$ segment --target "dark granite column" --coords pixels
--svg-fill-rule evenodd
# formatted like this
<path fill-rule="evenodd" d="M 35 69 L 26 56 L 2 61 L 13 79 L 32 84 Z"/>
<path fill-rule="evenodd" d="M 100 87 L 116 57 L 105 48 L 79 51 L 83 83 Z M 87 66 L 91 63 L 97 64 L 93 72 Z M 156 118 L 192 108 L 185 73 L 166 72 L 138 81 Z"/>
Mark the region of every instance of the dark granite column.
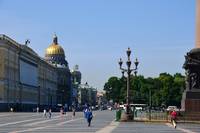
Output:
<path fill-rule="evenodd" d="M 185 62 L 183 66 L 183 67 L 186 71 L 186 89 L 183 94 L 181 103 L 182 109 L 183 110 L 187 112 L 200 112 L 200 0 L 196 0 L 196 5 L 197 3 L 196 10 L 196 42 L 194 50 L 193 48 L 190 52 L 189 51 L 185 57 Z"/>

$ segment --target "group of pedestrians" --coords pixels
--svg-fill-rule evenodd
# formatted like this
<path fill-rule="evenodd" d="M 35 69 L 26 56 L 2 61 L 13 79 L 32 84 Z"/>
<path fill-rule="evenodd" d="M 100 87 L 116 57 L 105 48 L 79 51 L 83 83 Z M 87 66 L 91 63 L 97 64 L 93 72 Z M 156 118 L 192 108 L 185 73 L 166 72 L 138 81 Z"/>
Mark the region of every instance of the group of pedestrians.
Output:
<path fill-rule="evenodd" d="M 93 116 L 91 109 L 89 107 L 85 109 L 84 110 L 84 116 L 87 122 L 89 128 L 91 125 L 91 123 Z M 51 108 L 49 109 L 48 110 L 48 114 L 46 109 L 43 110 L 43 117 L 47 118 L 47 113 L 48 115 L 48 117 L 51 118 L 52 116 L 52 112 Z M 72 118 L 74 118 L 76 113 L 75 114 L 76 111 L 74 107 L 72 110 Z M 64 113 L 64 111 L 62 107 L 60 110 L 60 114 L 63 115 Z M 39 113 L 39 109 L 37 106 L 36 112 Z"/>
<path fill-rule="evenodd" d="M 47 118 L 47 110 L 45 108 L 43 111 L 43 117 Z M 52 112 L 51 109 L 48 110 L 49 118 L 53 117 L 52 116 Z"/>
<path fill-rule="evenodd" d="M 60 110 L 60 114 L 63 118 L 64 113 L 67 117 L 67 115 L 66 110 L 65 112 L 63 108 L 61 108 Z M 76 113 L 76 109 L 74 108 L 72 108 L 72 118 L 74 118 Z"/>

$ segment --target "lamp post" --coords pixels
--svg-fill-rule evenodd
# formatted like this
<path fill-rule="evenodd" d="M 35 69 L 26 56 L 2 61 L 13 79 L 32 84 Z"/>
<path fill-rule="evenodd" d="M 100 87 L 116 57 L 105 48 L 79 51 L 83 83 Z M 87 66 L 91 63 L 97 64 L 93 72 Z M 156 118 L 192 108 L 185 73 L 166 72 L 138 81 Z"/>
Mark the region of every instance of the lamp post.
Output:
<path fill-rule="evenodd" d="M 124 121 L 133 120 L 134 116 L 133 117 L 133 113 L 131 113 L 130 104 L 130 99 L 129 95 L 130 91 L 130 76 L 131 72 L 134 72 L 135 76 L 137 73 L 137 68 L 139 63 L 136 57 L 135 63 L 134 61 L 135 66 L 132 70 L 131 67 L 131 58 L 130 60 L 131 51 L 129 47 L 127 51 L 126 50 L 128 60 L 127 61 L 126 63 L 127 67 L 126 69 L 122 67 L 123 62 L 121 58 L 120 58 L 119 62 L 120 70 L 122 70 L 122 72 L 123 76 L 126 71 L 127 75 L 127 89 L 126 104 L 126 110 L 125 114 L 122 114 L 122 120 Z"/>

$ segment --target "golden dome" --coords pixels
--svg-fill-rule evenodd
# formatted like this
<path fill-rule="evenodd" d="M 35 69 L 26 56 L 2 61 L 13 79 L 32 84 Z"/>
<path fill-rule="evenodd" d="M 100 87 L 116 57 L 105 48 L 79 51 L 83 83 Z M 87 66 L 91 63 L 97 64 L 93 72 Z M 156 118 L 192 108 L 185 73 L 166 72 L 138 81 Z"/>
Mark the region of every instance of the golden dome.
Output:
<path fill-rule="evenodd" d="M 64 51 L 62 47 L 57 44 L 51 44 L 46 50 L 46 55 L 56 55 L 54 54 L 64 55 Z"/>
<path fill-rule="evenodd" d="M 64 50 L 63 49 L 57 42 L 57 36 L 55 35 L 53 39 L 53 43 L 46 49 L 45 56 L 48 57 L 46 56 L 57 55 L 64 55 L 65 56 Z"/>

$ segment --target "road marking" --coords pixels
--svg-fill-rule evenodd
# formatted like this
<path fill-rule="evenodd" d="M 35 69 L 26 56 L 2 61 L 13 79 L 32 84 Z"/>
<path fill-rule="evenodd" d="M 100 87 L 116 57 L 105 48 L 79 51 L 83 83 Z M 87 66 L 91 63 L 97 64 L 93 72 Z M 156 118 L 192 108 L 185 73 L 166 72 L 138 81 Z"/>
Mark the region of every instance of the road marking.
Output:
<path fill-rule="evenodd" d="M 58 126 L 60 126 L 64 124 L 69 123 L 73 121 L 75 121 L 83 119 L 84 118 L 78 118 L 76 119 L 72 119 L 68 121 L 62 122 L 55 124 Z"/>
<path fill-rule="evenodd" d="M 33 128 L 31 128 L 23 130 L 16 131 L 8 132 L 11 133 L 21 133 L 31 131 L 40 130 L 38 129 L 43 129 L 51 127 L 55 127 L 55 125 L 48 125 L 50 126 L 44 126 Z M 77 118 L 79 119 L 74 119 L 67 121 L 58 123 L 57 125 L 56 123 L 56 126 L 59 126 L 70 122 L 75 121 L 82 119 L 84 118 Z"/>
<path fill-rule="evenodd" d="M 44 123 L 51 121 L 58 120 L 57 118 L 61 117 L 60 116 L 57 116 L 53 117 L 47 120 L 36 122 L 31 123 L 23 125 L 26 126 L 31 126 L 39 124 Z"/>
<path fill-rule="evenodd" d="M 43 118 L 37 118 L 35 119 L 30 119 L 21 121 L 13 122 L 8 123 L 0 124 L 0 127 L 9 125 L 18 124 L 20 123 L 32 121 L 41 119 Z"/>
<path fill-rule="evenodd" d="M 50 127 L 52 126 L 41 126 L 43 127 L 32 128 L 18 131 L 13 131 L 8 133 L 20 133 L 24 132 L 33 131 L 46 128 Z"/>
<path fill-rule="evenodd" d="M 185 133 L 196 133 L 198 132 L 194 132 L 190 130 L 178 127 L 177 126 L 176 130 L 179 130 Z M 174 128 L 170 123 L 166 123 L 167 126 L 170 127 Z"/>
<path fill-rule="evenodd" d="M 24 115 L 26 116 L 24 116 L 17 113 L 6 113 L 4 114 L 0 114 L 0 117 L 9 116 L 14 117 L 12 116 L 17 117 L 15 116 L 20 117 L 27 117 L 38 116 L 36 114 L 29 116 Z"/>
<path fill-rule="evenodd" d="M 1 114 L 0 117 L 9 116 L 13 114 L 11 114 Z"/>
<path fill-rule="evenodd" d="M 94 133 L 110 133 L 118 126 L 120 122 L 118 122 L 112 121 L 109 125 L 101 129 Z"/>

